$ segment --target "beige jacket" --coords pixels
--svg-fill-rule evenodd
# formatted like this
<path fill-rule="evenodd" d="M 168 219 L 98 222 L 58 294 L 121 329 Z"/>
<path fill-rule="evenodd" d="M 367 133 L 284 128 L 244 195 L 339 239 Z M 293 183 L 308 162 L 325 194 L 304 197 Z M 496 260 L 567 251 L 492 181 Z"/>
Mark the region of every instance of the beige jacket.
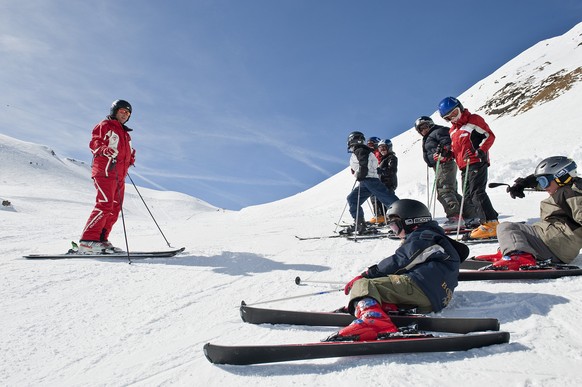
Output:
<path fill-rule="evenodd" d="M 551 196 L 542 201 L 540 207 L 540 221 L 533 225 L 537 233 L 543 241 L 555 255 L 557 258 L 566 263 L 573 261 L 579 253 L 582 246 L 582 178 L 575 178 L 574 184 L 561 187 Z"/>

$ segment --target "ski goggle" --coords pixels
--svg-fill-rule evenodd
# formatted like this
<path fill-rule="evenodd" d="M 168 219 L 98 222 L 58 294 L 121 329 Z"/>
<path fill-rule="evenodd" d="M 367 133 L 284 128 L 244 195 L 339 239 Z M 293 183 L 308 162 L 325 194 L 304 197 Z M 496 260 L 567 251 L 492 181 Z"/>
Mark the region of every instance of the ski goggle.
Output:
<path fill-rule="evenodd" d="M 546 189 L 554 179 L 559 186 L 561 186 L 567 184 L 572 180 L 572 176 L 568 174 L 566 174 L 560 177 L 554 177 L 554 175 L 544 175 L 538 176 L 537 175 L 536 180 L 541 189 Z"/>
<path fill-rule="evenodd" d="M 392 230 L 395 235 L 399 235 L 404 228 L 404 224 L 401 218 L 396 217 L 392 217 L 394 218 L 389 219 L 388 224 L 389 228 Z"/>
<path fill-rule="evenodd" d="M 453 110 L 444 116 L 442 118 L 447 121 L 451 121 L 455 120 L 459 118 L 461 114 L 460 108 L 456 107 Z"/>
<path fill-rule="evenodd" d="M 548 187 L 553 179 L 553 175 L 544 175 L 536 177 L 536 180 L 541 189 L 545 189 Z"/>

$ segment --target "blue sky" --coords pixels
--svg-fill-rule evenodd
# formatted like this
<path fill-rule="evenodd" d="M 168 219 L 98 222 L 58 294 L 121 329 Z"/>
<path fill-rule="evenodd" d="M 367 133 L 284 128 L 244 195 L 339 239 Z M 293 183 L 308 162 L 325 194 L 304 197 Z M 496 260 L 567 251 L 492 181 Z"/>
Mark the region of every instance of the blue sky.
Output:
<path fill-rule="evenodd" d="M 60 154 L 90 162 L 88 144 L 92 127 L 106 115 L 113 100 L 120 98 L 130 101 L 135 111 L 127 125 L 133 128 L 133 143 L 137 151 L 136 168 L 129 171 L 138 185 L 183 192 L 224 208 L 235 209 L 285 198 L 323 181 L 347 166 L 346 138 L 350 131 L 361 130 L 368 136 L 391 138 L 412 127 L 417 116 L 432 114 L 443 97 L 456 96 L 535 43 L 564 33 L 582 20 L 582 3 L 577 0 L 454 1 L 442 2 L 425 1 L 269 0 L 110 1 L 0 1 L 0 132 L 19 139 L 47 145 Z"/>

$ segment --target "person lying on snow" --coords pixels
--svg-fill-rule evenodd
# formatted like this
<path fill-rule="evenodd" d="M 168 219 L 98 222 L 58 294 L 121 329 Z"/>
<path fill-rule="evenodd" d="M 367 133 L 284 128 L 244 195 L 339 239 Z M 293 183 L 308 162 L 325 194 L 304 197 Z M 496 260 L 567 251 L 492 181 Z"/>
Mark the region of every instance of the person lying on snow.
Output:
<path fill-rule="evenodd" d="M 576 164 L 572 159 L 562 156 L 552 156 L 541 161 L 533 174 L 526 177 L 516 179 L 515 184 L 507 188 L 512 198 L 524 198 L 524 188 L 539 188 L 545 190 L 550 196 L 540 202 L 540 221 L 533 224 L 528 224 L 509 222 L 500 223 L 497 229 L 499 243 L 498 253 L 478 258 L 493 261 L 494 266 L 517 271 L 520 267 L 537 265 L 539 261 L 549 261 L 555 263 L 570 263 L 577 257 L 582 247 L 582 178 L 577 177 Z"/>
<path fill-rule="evenodd" d="M 457 285 L 460 263 L 468 256 L 469 250 L 467 246 L 446 236 L 443 229 L 432 218 L 429 209 L 421 202 L 410 199 L 402 199 L 394 202 L 386 211 L 389 226 L 403 241 L 402 245 L 390 256 L 382 260 L 351 280 L 345 287 L 344 291 L 349 297 L 347 310 L 357 318 L 352 323 L 330 337 L 328 341 L 361 341 L 376 340 L 379 334 L 399 331 L 386 312 L 404 308 L 416 308 L 419 313 L 439 312 L 449 304 Z"/>

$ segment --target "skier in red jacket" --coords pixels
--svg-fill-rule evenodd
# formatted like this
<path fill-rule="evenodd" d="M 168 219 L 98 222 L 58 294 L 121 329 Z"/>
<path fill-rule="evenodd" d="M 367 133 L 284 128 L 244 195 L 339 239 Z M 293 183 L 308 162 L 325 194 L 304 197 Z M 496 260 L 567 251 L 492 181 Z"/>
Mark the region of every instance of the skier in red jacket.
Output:
<path fill-rule="evenodd" d="M 108 238 L 112 228 L 118 218 L 123 203 L 125 186 L 125 178 L 128 172 L 129 166 L 133 165 L 135 160 L 135 151 L 131 145 L 130 129 L 125 124 L 130 118 L 132 111 L 131 105 L 126 100 L 117 100 L 112 103 L 109 116 L 94 127 L 89 146 L 93 154 L 92 171 L 92 178 L 97 191 L 96 204 L 90 215 L 82 234 L 79 244 L 79 252 L 87 254 L 104 253 L 111 253 L 121 251 L 109 242 Z"/>
<path fill-rule="evenodd" d="M 462 173 L 463 181 L 467 181 L 464 193 L 465 200 L 470 202 L 469 205 L 473 205 L 477 215 L 479 216 L 481 225 L 471 232 L 470 237 L 474 239 L 492 238 L 497 236 L 496 230 L 498 223 L 498 214 L 493 207 L 486 191 L 489 163 L 489 150 L 495 140 L 495 136 L 485 121 L 481 116 L 471 113 L 465 109 L 459 100 L 453 97 L 447 97 L 439 103 L 439 112 L 441 117 L 452 124 L 449 132 L 451 139 L 452 150 L 457 164 Z"/>

